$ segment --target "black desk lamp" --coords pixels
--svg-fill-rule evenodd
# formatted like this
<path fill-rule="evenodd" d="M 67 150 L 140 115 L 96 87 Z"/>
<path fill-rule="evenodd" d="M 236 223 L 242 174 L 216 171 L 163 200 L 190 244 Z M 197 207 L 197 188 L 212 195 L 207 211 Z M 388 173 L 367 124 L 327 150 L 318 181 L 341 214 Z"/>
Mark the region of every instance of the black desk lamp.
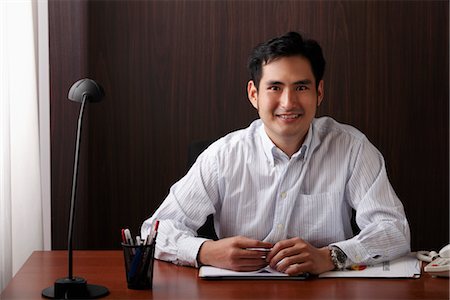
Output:
<path fill-rule="evenodd" d="M 86 102 L 100 102 L 104 95 L 104 92 L 101 86 L 91 79 L 81 79 L 72 85 L 68 94 L 68 99 L 76 102 L 80 102 L 81 106 L 78 121 L 74 165 L 71 200 L 68 236 L 68 277 L 57 279 L 54 285 L 43 290 L 41 295 L 47 298 L 58 299 L 90 299 L 103 297 L 109 294 L 108 288 L 97 285 L 87 284 L 86 280 L 82 278 L 73 276 L 72 267 L 73 260 L 72 253 L 72 239 L 76 193 L 78 169 L 79 150 L 81 135 L 81 128 L 84 109 Z"/>

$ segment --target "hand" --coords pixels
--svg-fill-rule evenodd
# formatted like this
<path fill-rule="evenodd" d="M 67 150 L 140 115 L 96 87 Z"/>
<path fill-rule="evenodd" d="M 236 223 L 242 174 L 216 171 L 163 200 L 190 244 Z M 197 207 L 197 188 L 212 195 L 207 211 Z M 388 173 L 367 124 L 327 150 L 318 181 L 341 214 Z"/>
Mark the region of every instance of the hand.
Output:
<path fill-rule="evenodd" d="M 326 247 L 320 248 L 316 248 L 307 242 L 297 237 L 289 239 L 281 241 L 275 244 L 268 256 L 266 258 L 272 268 L 288 274 L 292 276 L 298 275 L 307 272 L 313 274 L 318 274 L 335 269 L 331 259 L 330 250 Z"/>
<path fill-rule="evenodd" d="M 273 245 L 270 243 L 264 242 L 240 236 L 234 237 L 226 238 L 215 241 L 210 240 L 203 243 L 198 254 L 198 259 L 201 264 L 214 266 L 237 271 L 254 271 L 262 268 L 268 265 L 266 259 L 267 251 L 249 250 L 245 248 L 265 248 L 270 249 Z"/>

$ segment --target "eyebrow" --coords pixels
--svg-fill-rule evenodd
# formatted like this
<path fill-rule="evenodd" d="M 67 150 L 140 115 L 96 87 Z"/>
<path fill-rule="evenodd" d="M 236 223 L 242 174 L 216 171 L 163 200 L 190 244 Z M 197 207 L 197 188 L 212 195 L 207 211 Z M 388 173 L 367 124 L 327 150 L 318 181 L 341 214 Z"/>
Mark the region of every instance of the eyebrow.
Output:
<path fill-rule="evenodd" d="M 306 80 L 300 80 L 293 83 L 293 85 L 305 85 L 312 84 L 312 81 L 308 79 L 304 79 Z M 267 84 L 270 85 L 286 85 L 283 82 L 274 80 L 272 81 L 268 81 Z"/>
<path fill-rule="evenodd" d="M 304 79 L 306 80 L 301 80 L 293 83 L 295 84 L 293 85 L 298 85 L 302 84 L 305 85 L 312 84 L 312 81 L 308 79 Z"/>

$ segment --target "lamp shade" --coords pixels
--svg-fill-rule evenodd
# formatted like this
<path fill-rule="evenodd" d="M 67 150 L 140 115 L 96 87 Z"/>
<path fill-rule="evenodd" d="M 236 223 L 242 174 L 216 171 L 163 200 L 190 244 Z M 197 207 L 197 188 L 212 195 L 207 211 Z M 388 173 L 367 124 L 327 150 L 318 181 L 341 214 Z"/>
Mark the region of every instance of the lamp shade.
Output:
<path fill-rule="evenodd" d="M 100 102 L 104 96 L 104 91 L 102 87 L 93 80 L 85 78 L 78 81 L 73 84 L 69 91 L 68 95 L 68 99 L 72 101 L 78 102 L 82 103 L 84 96 L 88 102 Z"/>

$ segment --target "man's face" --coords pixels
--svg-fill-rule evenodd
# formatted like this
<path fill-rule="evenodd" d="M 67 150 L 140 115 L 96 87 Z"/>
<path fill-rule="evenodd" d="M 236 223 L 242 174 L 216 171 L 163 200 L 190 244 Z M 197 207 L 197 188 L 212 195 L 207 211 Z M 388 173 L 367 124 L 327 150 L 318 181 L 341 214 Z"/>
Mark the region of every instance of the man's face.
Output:
<path fill-rule="evenodd" d="M 323 81 L 320 81 L 318 88 L 316 89 L 315 79 L 309 61 L 301 56 L 292 56 L 290 57 L 281 57 L 263 66 L 259 88 L 256 87 L 253 81 L 248 82 L 248 96 L 251 103 L 258 111 L 260 117 L 265 126 L 265 130 L 273 142 L 282 150 L 286 147 L 300 147 L 318 108 L 323 98 Z"/>

